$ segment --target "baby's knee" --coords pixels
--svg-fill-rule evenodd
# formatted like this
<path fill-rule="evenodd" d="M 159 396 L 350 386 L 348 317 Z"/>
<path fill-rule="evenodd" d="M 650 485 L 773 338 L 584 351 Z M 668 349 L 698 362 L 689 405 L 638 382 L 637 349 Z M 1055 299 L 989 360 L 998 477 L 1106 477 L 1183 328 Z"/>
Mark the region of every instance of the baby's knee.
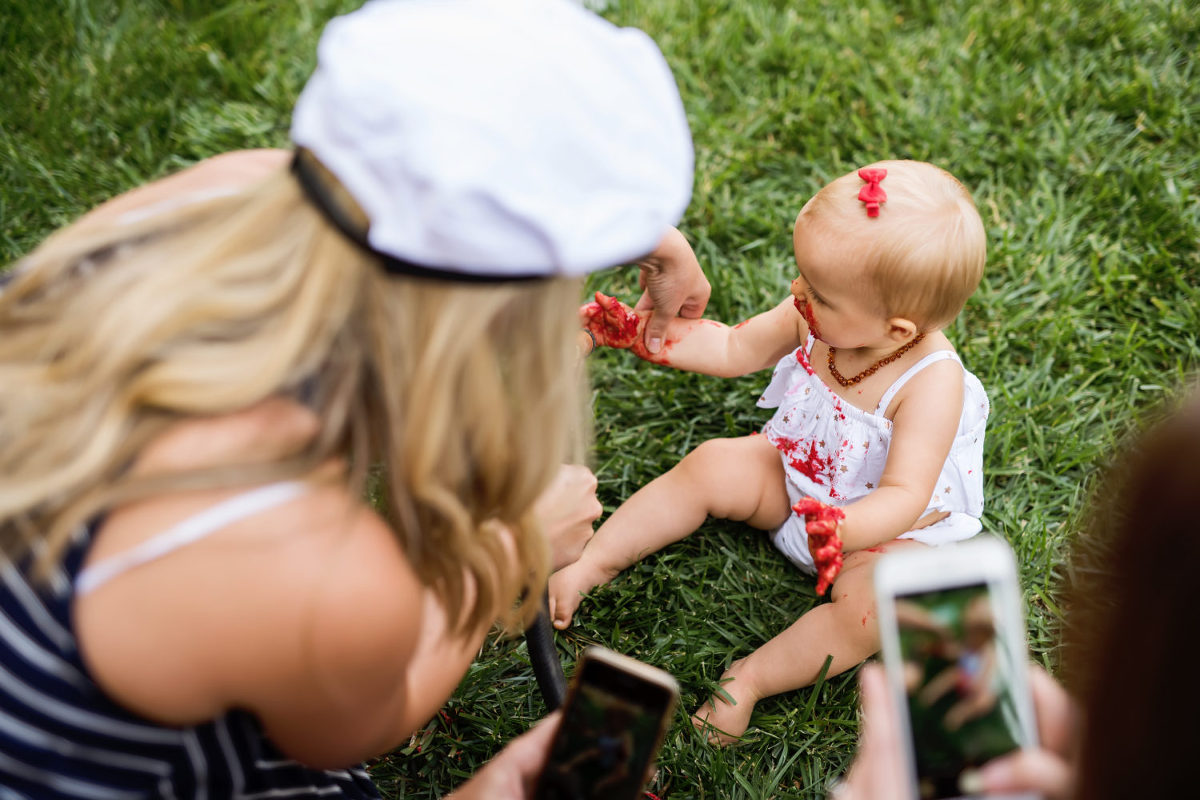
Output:
<path fill-rule="evenodd" d="M 685 456 L 681 464 L 691 468 L 703 469 L 706 474 L 729 472 L 743 473 L 748 469 L 753 469 L 755 461 L 752 457 L 752 443 L 746 436 L 737 438 L 717 438 L 704 441 Z"/>
<path fill-rule="evenodd" d="M 711 439 L 703 442 L 686 454 L 676 466 L 675 470 L 684 474 L 694 483 L 704 482 L 722 471 L 723 461 L 726 457 L 727 449 L 724 445 L 725 440 L 719 439 Z"/>
<path fill-rule="evenodd" d="M 863 644 L 874 644 L 877 649 L 878 630 L 876 604 L 870 587 L 843 587 L 840 591 L 836 585 L 832 592 L 831 602 L 832 610 L 838 621 L 839 627 L 849 635 L 861 640 Z"/>
<path fill-rule="evenodd" d="M 733 451 L 732 440 L 725 438 L 716 438 L 704 441 L 692 450 L 686 458 L 691 460 L 710 461 L 718 460 Z"/>

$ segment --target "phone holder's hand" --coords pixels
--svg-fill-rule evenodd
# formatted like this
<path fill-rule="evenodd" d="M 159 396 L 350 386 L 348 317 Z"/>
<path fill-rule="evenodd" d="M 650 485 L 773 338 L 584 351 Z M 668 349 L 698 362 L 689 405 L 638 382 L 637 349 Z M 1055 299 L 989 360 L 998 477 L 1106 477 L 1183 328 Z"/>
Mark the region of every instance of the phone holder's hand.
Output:
<path fill-rule="evenodd" d="M 593 336 L 597 345 L 623 349 L 636 349 L 641 343 L 641 332 L 646 321 L 631 308 L 617 299 L 596 291 L 594 301 L 583 305 L 579 311 L 581 323 Z"/>
<path fill-rule="evenodd" d="M 845 516 L 844 512 L 839 508 L 825 504 L 813 498 L 802 498 L 792 507 L 794 512 L 806 519 L 806 529 L 809 539 L 809 549 L 816 567 L 818 580 L 816 590 L 818 596 L 823 595 L 840 572 L 844 561 L 842 540 L 837 536 L 838 525 Z"/>

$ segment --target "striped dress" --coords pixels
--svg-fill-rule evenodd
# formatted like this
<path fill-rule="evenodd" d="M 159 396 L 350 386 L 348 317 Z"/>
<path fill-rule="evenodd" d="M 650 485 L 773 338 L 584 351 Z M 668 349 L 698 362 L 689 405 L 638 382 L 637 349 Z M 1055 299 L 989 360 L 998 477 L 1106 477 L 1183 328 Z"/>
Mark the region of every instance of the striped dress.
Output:
<path fill-rule="evenodd" d="M 187 728 L 169 728 L 147 721 L 113 703 L 91 679 L 78 651 L 71 613 L 76 578 L 90 542 L 90 531 L 81 530 L 47 586 L 31 583 L 22 564 L 4 564 L 0 586 L 0 798 L 55 798 L 120 800 L 124 798 L 375 798 L 380 797 L 365 769 L 313 770 L 285 757 L 267 740 L 254 716 L 237 711 L 206 724 Z"/>

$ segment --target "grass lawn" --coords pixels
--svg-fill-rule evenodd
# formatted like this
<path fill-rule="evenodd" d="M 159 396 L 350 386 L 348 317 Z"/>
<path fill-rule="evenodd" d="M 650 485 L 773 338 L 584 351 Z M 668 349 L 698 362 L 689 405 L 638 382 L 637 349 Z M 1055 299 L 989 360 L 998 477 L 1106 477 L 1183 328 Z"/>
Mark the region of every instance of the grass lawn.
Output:
<path fill-rule="evenodd" d="M 863 0 L 859 2 L 620 0 L 604 13 L 615 21 L 644 28 L 660 43 L 677 76 L 698 149 L 694 199 L 682 223 L 714 285 L 709 316 L 736 322 L 780 300 L 791 277 L 790 223 L 806 198 L 830 179 L 875 158 L 913 157 L 944 165 L 973 190 L 989 234 L 989 262 L 983 285 L 949 333 L 993 400 L 986 452 L 987 527 L 1012 542 L 1020 558 L 1034 656 L 1054 668 L 1063 566 L 1095 473 L 1133 419 L 1142 419 L 1200 368 L 1200 69 L 1200 17 L 1184 0 Z M 290 104 L 313 65 L 315 40 L 326 18 L 358 2 L 229 0 L 6 0 L 0 26 L 0 265 L 19 257 L 53 229 L 113 194 L 222 150 L 285 144 Z M 669 798 L 821 798 L 825 782 L 845 768 L 857 735 L 855 674 L 760 703 L 744 745 L 715 751 L 693 734 L 685 715 L 709 695 L 723 669 L 815 605 L 813 583 L 786 564 L 761 535 L 741 525 L 710 523 L 694 537 L 640 563 L 586 602 L 574 628 L 557 638 L 567 668 L 584 645 L 595 641 L 672 670 L 683 687 L 683 703 L 665 743 L 656 793 Z M 704 439 L 754 432 L 768 416 L 753 404 L 767 374 L 732 381 L 670 372 L 617 351 L 595 355 L 596 471 L 609 510 Z M 522 641 L 497 639 L 487 645 L 443 715 L 374 769 L 386 796 L 438 798 L 543 712 Z M 636 271 L 622 269 L 594 278 L 596 287 L 630 300 L 636 296 Z"/>

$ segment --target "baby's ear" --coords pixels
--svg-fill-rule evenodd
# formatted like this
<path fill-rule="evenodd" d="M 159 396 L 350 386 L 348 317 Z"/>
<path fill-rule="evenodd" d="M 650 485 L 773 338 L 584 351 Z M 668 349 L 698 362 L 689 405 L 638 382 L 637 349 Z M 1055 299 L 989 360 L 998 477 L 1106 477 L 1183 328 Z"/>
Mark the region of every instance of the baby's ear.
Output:
<path fill-rule="evenodd" d="M 906 344 L 919 333 L 918 326 L 913 322 L 905 318 L 898 317 L 894 317 L 887 320 L 887 334 L 896 344 L 901 345 Z"/>

